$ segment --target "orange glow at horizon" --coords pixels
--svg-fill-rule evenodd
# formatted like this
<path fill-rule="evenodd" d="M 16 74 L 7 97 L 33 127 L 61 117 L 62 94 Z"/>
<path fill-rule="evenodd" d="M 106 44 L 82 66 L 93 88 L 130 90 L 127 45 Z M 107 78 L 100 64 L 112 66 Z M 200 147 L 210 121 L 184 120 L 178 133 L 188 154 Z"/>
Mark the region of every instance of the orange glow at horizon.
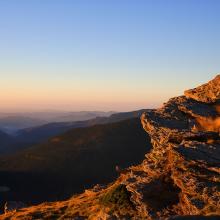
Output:
<path fill-rule="evenodd" d="M 128 86 L 128 85 L 120 83 L 106 82 L 93 83 L 76 81 L 75 82 L 71 81 L 66 83 L 53 81 L 51 82 L 46 81 L 44 82 L 31 80 L 29 81 L 20 80 L 13 83 L 0 83 L 0 103 L 1 101 L 0 111 L 4 111 L 40 110 L 47 109 L 70 110 L 77 111 L 84 110 L 127 111 L 144 108 L 152 108 L 157 107 L 167 100 L 161 98 L 160 92 L 152 91 L 152 88 L 139 85 Z M 167 94 L 167 98 L 171 95 Z"/>

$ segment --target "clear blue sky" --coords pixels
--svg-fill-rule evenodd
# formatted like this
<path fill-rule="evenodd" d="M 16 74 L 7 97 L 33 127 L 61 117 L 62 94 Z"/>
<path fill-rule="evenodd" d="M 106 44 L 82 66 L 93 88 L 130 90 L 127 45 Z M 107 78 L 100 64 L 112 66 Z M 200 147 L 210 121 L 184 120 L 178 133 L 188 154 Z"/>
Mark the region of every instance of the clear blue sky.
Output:
<path fill-rule="evenodd" d="M 89 110 L 116 110 L 121 111 L 158 106 L 169 98 L 183 93 L 184 89 L 193 87 L 214 77 L 220 70 L 220 1 L 216 0 L 0 0 L 0 94 L 1 110 L 54 109 Z"/>

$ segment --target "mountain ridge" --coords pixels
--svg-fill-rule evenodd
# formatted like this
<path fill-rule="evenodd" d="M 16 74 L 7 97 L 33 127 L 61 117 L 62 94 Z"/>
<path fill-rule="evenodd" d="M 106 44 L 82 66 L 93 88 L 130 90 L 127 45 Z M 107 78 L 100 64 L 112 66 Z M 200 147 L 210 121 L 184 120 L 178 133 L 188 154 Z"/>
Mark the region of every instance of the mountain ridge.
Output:
<path fill-rule="evenodd" d="M 98 124 L 106 124 L 110 123 L 117 122 L 131 118 L 138 117 L 145 111 L 148 111 L 146 110 L 136 110 L 138 111 L 129 112 L 115 113 L 108 117 L 98 117 L 91 119 L 83 121 L 67 122 L 57 122 L 47 123 L 43 125 L 35 127 L 31 127 L 19 130 L 14 135 L 10 135 L 11 137 L 14 141 L 11 145 L 5 145 L 7 146 L 2 145 L 2 149 L 1 154 L 5 153 L 7 154 L 11 154 L 21 150 L 24 149 L 28 148 L 36 144 L 39 144 L 45 141 L 46 141 L 54 136 L 59 135 L 66 132 L 67 131 L 74 128 L 87 127 L 92 126 Z M 99 113 L 101 112 L 97 112 L 95 113 Z"/>
<path fill-rule="evenodd" d="M 105 186 L 98 185 L 80 194 L 74 196 L 68 200 L 54 203 L 44 203 L 37 206 L 22 209 L 15 213 L 11 212 L 2 217 L 2 219 L 12 218 L 19 219 L 30 219 L 34 218 L 51 219 L 74 219 L 72 220 L 85 219 L 96 220 L 131 219 L 135 220 L 142 219 L 214 219 L 220 219 L 220 155 L 220 125 L 219 121 L 220 115 L 219 107 L 220 79 L 218 75 L 215 79 L 186 93 L 182 96 L 172 98 L 160 108 L 144 113 L 141 117 L 141 122 L 144 129 L 151 139 L 152 149 L 145 155 L 145 159 L 138 165 L 132 166 L 121 172 L 119 177 L 113 182 Z"/>

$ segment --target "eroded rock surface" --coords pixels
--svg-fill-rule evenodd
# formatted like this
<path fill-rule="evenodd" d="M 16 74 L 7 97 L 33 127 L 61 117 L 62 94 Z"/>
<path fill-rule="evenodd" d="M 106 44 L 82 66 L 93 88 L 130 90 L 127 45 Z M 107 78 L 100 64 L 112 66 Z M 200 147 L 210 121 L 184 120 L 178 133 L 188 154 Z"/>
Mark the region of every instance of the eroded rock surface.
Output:
<path fill-rule="evenodd" d="M 68 217 L 72 219 L 141 219 L 216 219 L 220 218 L 220 145 L 219 126 L 217 122 L 220 118 L 218 105 L 220 90 L 219 84 L 220 76 L 217 76 L 214 80 L 204 85 L 192 90 L 185 92 L 185 96 L 182 96 L 170 99 L 162 108 L 144 113 L 141 118 L 141 122 L 146 132 L 150 135 L 152 144 L 152 150 L 147 154 L 145 159 L 140 165 L 132 167 L 122 171 L 119 178 L 113 183 L 106 187 L 96 186 L 94 189 L 88 190 L 83 194 L 76 196 L 69 200 L 58 204 L 52 203 L 38 206 L 23 210 L 18 213 L 9 213 L 3 218 L 13 217 L 16 219 L 24 219 L 25 216 L 30 219 L 36 212 L 41 217 L 59 215 L 59 219 L 64 219 Z"/>
<path fill-rule="evenodd" d="M 178 201 L 160 210 L 159 215 L 155 212 L 150 214 L 153 219 L 161 216 L 166 217 L 174 215 L 201 215 L 220 214 L 220 164 L 220 138 L 218 129 L 209 127 L 207 130 L 198 123 L 198 119 L 214 117 L 219 117 L 218 113 L 215 111 L 215 107 L 204 103 L 199 103 L 195 100 L 190 99 L 188 100 L 184 97 L 179 97 L 169 101 L 164 107 L 158 110 L 147 113 L 142 116 L 142 123 L 144 128 L 150 135 L 154 147 L 152 151 L 144 162 L 145 171 L 150 173 L 156 170 L 157 174 L 152 178 L 151 183 L 156 178 L 165 178 L 172 180 L 172 185 L 176 187 L 178 196 Z"/>
<path fill-rule="evenodd" d="M 199 101 L 207 103 L 213 103 L 220 99 L 220 75 L 217 75 L 214 79 L 207 83 L 201 86 L 194 89 L 189 90 L 185 91 L 185 96 L 196 100 Z"/>

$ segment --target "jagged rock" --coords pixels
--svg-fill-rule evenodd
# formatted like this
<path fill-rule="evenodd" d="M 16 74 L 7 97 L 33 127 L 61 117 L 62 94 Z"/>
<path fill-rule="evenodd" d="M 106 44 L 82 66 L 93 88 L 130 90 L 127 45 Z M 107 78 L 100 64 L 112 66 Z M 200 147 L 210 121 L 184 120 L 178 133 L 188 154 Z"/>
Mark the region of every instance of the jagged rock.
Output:
<path fill-rule="evenodd" d="M 219 75 L 215 77 L 216 78 L 212 80 L 206 84 L 205 84 L 194 89 L 189 90 L 185 91 L 185 96 L 196 100 L 199 101 L 207 103 L 213 103 L 220 99 L 220 75 Z"/>
<path fill-rule="evenodd" d="M 194 90 L 194 96 L 190 96 L 191 99 L 186 99 L 186 97 L 179 97 L 172 99 L 160 109 L 147 113 L 142 116 L 142 123 L 144 128 L 150 135 L 154 148 L 151 153 L 147 156 L 145 163 L 148 167 L 148 172 L 154 169 L 161 170 L 158 174 L 160 178 L 164 175 L 172 180 L 175 186 L 180 190 L 179 197 L 179 201 L 171 207 L 167 207 L 170 213 L 167 215 L 172 215 L 173 211 L 180 215 L 195 215 L 220 214 L 220 142 L 219 131 L 213 126 L 213 130 L 208 126 L 201 127 L 199 120 L 213 118 L 212 122 L 219 118 L 219 114 L 213 105 L 198 102 L 194 99 L 200 97 L 199 101 L 208 102 L 213 101 L 215 96 L 215 102 L 219 97 L 220 88 L 216 84 L 220 82 L 220 75 L 211 82 Z M 154 155 L 156 155 L 153 163 L 151 162 Z M 210 91 L 201 91 L 203 90 L 210 89 Z M 216 85 L 216 86 L 213 90 L 213 86 Z M 152 216 L 153 218 L 158 216 Z"/>

